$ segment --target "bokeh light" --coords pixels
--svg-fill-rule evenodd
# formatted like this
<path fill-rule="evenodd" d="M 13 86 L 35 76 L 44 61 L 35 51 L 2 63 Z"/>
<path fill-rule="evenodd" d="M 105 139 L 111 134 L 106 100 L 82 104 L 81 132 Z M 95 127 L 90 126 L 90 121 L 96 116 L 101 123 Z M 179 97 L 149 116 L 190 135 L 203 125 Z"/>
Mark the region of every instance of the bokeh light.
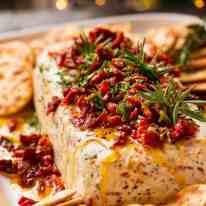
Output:
<path fill-rule="evenodd" d="M 57 0 L 56 3 L 56 7 L 58 10 L 62 10 L 66 9 L 69 5 L 69 1 L 67 0 Z"/>
<path fill-rule="evenodd" d="M 205 7 L 205 1 L 203 0 L 194 0 L 193 2 L 196 8 L 201 9 Z"/>
<path fill-rule="evenodd" d="M 95 0 L 95 4 L 98 6 L 104 6 L 106 4 L 106 0 Z"/>

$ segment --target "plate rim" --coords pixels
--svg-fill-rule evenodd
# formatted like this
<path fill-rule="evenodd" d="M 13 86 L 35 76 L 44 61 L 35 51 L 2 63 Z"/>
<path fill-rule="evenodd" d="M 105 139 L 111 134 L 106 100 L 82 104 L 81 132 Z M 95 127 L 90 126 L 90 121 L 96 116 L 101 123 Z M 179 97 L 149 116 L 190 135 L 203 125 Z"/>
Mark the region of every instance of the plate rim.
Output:
<path fill-rule="evenodd" d="M 189 22 L 189 20 L 191 20 L 199 23 L 203 23 L 203 22 L 200 17 L 194 15 L 188 14 L 175 13 L 163 12 L 147 12 L 149 13 L 132 14 L 120 15 L 101 17 L 88 19 L 78 20 L 74 20 L 70 22 L 66 21 L 61 23 L 55 24 L 47 24 L 45 25 L 32 27 L 19 30 L 15 30 L 1 33 L 0 36 L 0 42 L 10 41 L 20 39 L 24 37 L 28 37 L 37 36 L 46 33 L 49 29 L 56 28 L 60 28 L 65 25 L 69 25 L 69 24 L 73 25 L 82 26 L 80 25 L 88 26 L 96 24 L 115 23 L 120 22 L 133 21 L 137 19 L 141 21 L 150 21 L 152 20 L 157 21 L 158 19 L 162 19 L 165 21 L 177 22 L 177 20 L 181 19 L 181 22 Z"/>

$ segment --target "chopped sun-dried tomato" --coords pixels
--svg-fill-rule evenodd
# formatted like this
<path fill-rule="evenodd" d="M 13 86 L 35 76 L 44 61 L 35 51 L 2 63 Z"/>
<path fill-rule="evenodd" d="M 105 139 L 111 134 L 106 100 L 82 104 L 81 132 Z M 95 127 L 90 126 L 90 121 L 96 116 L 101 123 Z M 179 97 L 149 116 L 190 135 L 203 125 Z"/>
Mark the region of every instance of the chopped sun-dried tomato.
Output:
<path fill-rule="evenodd" d="M 35 204 L 37 202 L 29 198 L 22 196 L 18 202 L 19 206 L 31 206 Z"/>
<path fill-rule="evenodd" d="M 174 105 L 176 100 L 171 100 L 170 95 L 177 91 L 183 92 L 181 86 L 172 81 L 173 77 L 181 75 L 179 66 L 175 64 L 172 56 L 167 52 L 157 53 L 157 47 L 148 42 L 144 43 L 133 44 L 132 39 L 128 38 L 121 32 L 115 32 L 108 29 L 98 27 L 90 31 L 86 34 L 84 33 L 74 37 L 74 44 L 63 50 L 63 52 L 54 55 L 57 63 L 61 69 L 66 70 L 77 70 L 77 77 L 73 80 L 68 82 L 69 86 L 64 89 L 63 98 L 60 100 L 55 97 L 48 105 L 48 113 L 54 112 L 60 103 L 64 106 L 71 106 L 72 122 L 74 126 L 81 127 L 81 129 L 93 129 L 101 127 L 106 128 L 115 128 L 121 135 L 116 141 L 114 145 L 118 146 L 123 145 L 130 141 L 137 141 L 143 144 L 153 146 L 161 146 L 162 141 L 176 141 L 187 136 L 194 136 L 197 132 L 196 124 L 184 114 L 179 114 L 183 111 L 177 112 L 176 123 L 172 118 Z M 162 138 L 161 132 L 166 129 L 167 138 Z M 18 155 L 23 155 L 20 150 Z M 183 117 L 183 120 L 179 120 Z"/>
<path fill-rule="evenodd" d="M 9 141 L 6 141 L 6 137 L 0 139 L 1 146 L 6 146 L 3 148 L 7 148 L 6 144 L 14 144 L 8 147 L 12 157 L 13 157 L 11 161 L 6 159 L 0 160 L 0 172 L 4 174 L 15 175 L 16 182 L 23 188 L 30 188 L 37 184 L 39 193 L 43 193 L 46 187 L 52 186 L 53 188 L 58 187 L 58 191 L 59 190 L 64 187 L 62 183 L 60 187 L 60 177 L 61 175 L 54 163 L 54 158 L 52 146 L 47 136 L 36 134 L 30 135 L 20 135 L 19 140 L 20 138 L 20 144 L 18 145 Z M 29 205 L 30 201 L 26 199 L 22 198 L 20 201 L 20 205 Z M 50 182 L 49 186 L 46 182 Z"/>
<path fill-rule="evenodd" d="M 61 99 L 59 97 L 55 96 L 53 97 L 52 98 L 51 102 L 48 103 L 47 111 L 47 115 L 53 112 L 55 112 L 55 111 L 59 105 L 61 101 Z"/>

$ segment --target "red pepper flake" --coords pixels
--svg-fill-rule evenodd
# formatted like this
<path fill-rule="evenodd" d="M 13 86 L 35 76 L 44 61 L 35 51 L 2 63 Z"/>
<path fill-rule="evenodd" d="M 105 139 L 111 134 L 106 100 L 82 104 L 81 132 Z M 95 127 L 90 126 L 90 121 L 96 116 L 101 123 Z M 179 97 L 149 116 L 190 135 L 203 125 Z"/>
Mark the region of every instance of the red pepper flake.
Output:
<path fill-rule="evenodd" d="M 127 172 L 122 172 L 120 175 L 123 177 L 129 177 L 129 173 L 126 171 Z"/>
<path fill-rule="evenodd" d="M 31 206 L 35 204 L 36 202 L 37 204 L 37 202 L 29 198 L 22 196 L 18 202 L 19 206 Z"/>
<path fill-rule="evenodd" d="M 48 103 L 47 110 L 47 115 L 49 115 L 51 113 L 55 112 L 61 101 L 61 99 L 59 97 L 56 96 L 52 97 L 52 98 L 51 102 Z"/>

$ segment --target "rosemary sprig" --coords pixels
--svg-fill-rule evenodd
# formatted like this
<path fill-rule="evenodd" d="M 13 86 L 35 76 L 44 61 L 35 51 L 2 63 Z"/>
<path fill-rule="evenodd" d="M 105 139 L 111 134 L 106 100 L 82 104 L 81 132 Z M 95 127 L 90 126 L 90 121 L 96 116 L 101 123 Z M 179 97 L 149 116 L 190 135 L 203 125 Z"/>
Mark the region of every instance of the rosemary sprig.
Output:
<path fill-rule="evenodd" d="M 189 32 L 187 36 L 184 44 L 182 48 L 179 51 L 178 50 L 176 55 L 177 63 L 182 66 L 185 66 L 188 61 L 189 58 L 192 51 L 198 48 L 202 45 L 206 43 L 206 30 L 203 26 L 196 24 L 195 24 L 193 25 L 188 26 Z"/>
<path fill-rule="evenodd" d="M 206 122 L 206 118 L 204 116 L 202 111 L 198 109 L 197 105 L 204 104 L 206 104 L 206 100 L 195 100 L 189 99 L 190 97 L 190 89 L 186 90 L 181 93 L 179 91 L 174 81 L 170 80 L 170 81 L 166 89 L 162 87 L 159 83 L 156 87 L 154 91 L 145 91 L 141 92 L 142 96 L 146 99 L 148 104 L 153 104 L 157 103 L 161 106 L 161 110 L 165 113 L 166 117 L 168 117 L 169 121 L 168 123 L 172 124 L 176 123 L 179 116 L 183 116 L 184 115 L 197 120 Z M 195 107 L 195 109 L 192 108 Z"/>
<path fill-rule="evenodd" d="M 83 32 L 81 35 L 81 37 L 83 41 L 83 43 L 80 50 L 82 54 L 86 56 L 87 55 L 91 53 L 94 53 L 95 49 L 95 45 L 89 42 L 87 35 Z"/>
<path fill-rule="evenodd" d="M 95 44 L 90 43 L 86 34 L 83 32 L 81 35 L 82 41 L 83 39 L 83 44 L 81 46 L 80 51 L 81 53 L 84 57 L 86 62 L 84 63 L 87 65 L 91 64 L 92 63 L 95 56 Z"/>
<path fill-rule="evenodd" d="M 136 65 L 140 73 L 144 74 L 146 76 L 151 80 L 153 81 L 157 81 L 159 80 L 158 75 L 154 69 L 155 68 L 151 65 L 147 65 L 149 64 L 144 63 L 145 56 L 144 51 L 144 40 L 143 43 L 141 43 L 139 42 L 137 46 L 139 50 L 139 53 L 136 55 L 132 54 L 130 51 L 126 50 L 125 53 L 124 57 L 125 57 L 127 63 L 130 64 Z"/>

